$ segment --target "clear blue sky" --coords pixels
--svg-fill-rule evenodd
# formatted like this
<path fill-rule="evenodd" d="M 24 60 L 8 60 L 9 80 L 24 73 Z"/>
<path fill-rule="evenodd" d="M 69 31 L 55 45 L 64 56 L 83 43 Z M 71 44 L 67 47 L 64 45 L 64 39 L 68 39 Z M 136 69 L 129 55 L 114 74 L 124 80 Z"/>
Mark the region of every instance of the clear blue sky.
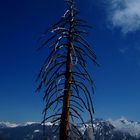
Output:
<path fill-rule="evenodd" d="M 140 41 L 140 19 L 140 2 L 136 0 L 127 2 L 122 0 L 120 3 L 115 0 L 108 0 L 106 3 L 101 0 L 89 0 L 81 1 L 79 0 L 77 4 L 82 18 L 88 21 L 89 25 L 93 25 L 93 29 L 90 32 L 88 39 L 96 53 L 98 58 L 98 62 L 102 65 L 99 67 L 88 66 L 94 78 L 96 85 L 96 89 L 94 97 L 95 117 L 104 118 L 111 118 L 115 119 L 123 116 L 131 120 L 140 121 L 140 113 L 139 109 L 140 103 Z M 66 8 L 63 0 L 0 0 L 0 121 L 22 122 L 31 121 L 42 121 L 42 115 L 43 103 L 42 98 L 43 94 L 35 94 L 34 92 L 36 87 L 35 80 L 37 74 L 48 50 L 43 50 L 46 52 L 36 52 L 37 45 L 37 41 L 36 41 L 41 34 L 51 23 L 55 23 L 63 14 Z M 135 9 L 131 7 L 132 5 Z"/>

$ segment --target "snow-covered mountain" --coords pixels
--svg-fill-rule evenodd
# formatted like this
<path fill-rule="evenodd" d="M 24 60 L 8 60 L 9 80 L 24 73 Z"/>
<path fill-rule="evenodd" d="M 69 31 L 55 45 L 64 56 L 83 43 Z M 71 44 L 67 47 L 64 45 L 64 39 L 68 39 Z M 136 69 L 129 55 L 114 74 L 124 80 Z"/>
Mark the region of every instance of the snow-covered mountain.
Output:
<path fill-rule="evenodd" d="M 80 130 L 84 140 L 140 140 L 140 123 L 138 122 L 128 121 L 127 119 L 123 118 L 116 120 L 109 119 L 107 120 L 99 119 L 95 119 L 94 122 L 94 133 L 89 122 L 86 123 L 86 127 L 83 125 L 79 125 L 79 130 Z M 28 122 L 24 124 L 15 124 L 7 122 L 0 122 L 0 140 L 39 140 L 43 139 L 42 136 L 43 135 L 42 126 L 40 123 L 32 122 Z M 51 128 L 52 124 L 49 122 L 47 123 L 46 124 L 46 130 L 48 133 L 49 139 L 47 140 L 58 140 L 58 132 L 56 133 L 51 134 Z M 73 140 L 78 140 L 78 138 L 73 138 Z"/>
<path fill-rule="evenodd" d="M 13 128 L 18 126 L 18 124 L 7 122 L 0 122 L 0 128 Z"/>

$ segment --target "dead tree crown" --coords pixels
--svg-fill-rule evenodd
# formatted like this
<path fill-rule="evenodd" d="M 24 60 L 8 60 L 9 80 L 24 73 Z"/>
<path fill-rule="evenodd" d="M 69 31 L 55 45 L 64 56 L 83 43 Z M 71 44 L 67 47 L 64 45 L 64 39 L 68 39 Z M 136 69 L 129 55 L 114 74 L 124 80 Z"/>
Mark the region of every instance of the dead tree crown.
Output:
<path fill-rule="evenodd" d="M 55 24 L 51 26 L 48 30 L 44 32 L 43 36 L 40 38 L 41 44 L 40 49 L 45 48 L 49 48 L 49 54 L 46 59 L 42 66 L 37 78 L 39 81 L 39 85 L 36 91 L 40 91 L 40 89 L 44 89 L 44 95 L 43 99 L 45 103 L 45 107 L 43 112 L 44 116 L 44 121 L 43 119 L 44 127 L 45 132 L 45 122 L 49 121 L 53 123 L 55 127 L 58 126 L 59 134 L 59 140 L 68 140 L 72 135 L 81 138 L 81 134 L 76 125 L 76 123 L 82 122 L 85 126 L 85 120 L 82 114 L 86 111 L 89 113 L 91 124 L 93 124 L 93 116 L 94 112 L 92 95 L 94 92 L 94 83 L 88 71 L 87 66 L 87 60 L 90 59 L 96 66 L 96 56 L 94 52 L 88 42 L 84 38 L 88 33 L 84 30 L 89 27 L 84 20 L 80 19 L 78 15 L 79 13 L 75 6 L 75 0 L 66 0 L 67 6 L 68 7 L 66 11 L 59 21 Z M 91 90 L 87 87 L 91 86 Z"/>

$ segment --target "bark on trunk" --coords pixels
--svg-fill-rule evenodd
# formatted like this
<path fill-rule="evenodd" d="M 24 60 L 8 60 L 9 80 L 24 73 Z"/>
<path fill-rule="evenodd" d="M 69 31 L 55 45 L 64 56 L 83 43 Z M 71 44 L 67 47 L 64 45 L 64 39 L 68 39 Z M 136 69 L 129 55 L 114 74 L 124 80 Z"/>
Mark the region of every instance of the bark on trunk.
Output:
<path fill-rule="evenodd" d="M 60 140 L 68 140 L 69 132 L 69 128 L 70 130 L 69 125 L 70 104 L 71 88 L 71 84 L 72 74 L 71 72 L 72 68 L 71 57 L 70 59 L 71 55 L 70 57 L 71 53 L 71 49 L 69 45 L 69 47 L 67 59 L 67 66 L 66 66 L 67 68 L 65 78 L 66 76 L 65 86 L 64 97 L 63 102 L 63 106 L 61 118 L 60 131 Z"/>
<path fill-rule="evenodd" d="M 74 18 L 73 13 L 74 13 L 73 9 L 74 7 L 73 2 L 70 9 L 70 17 L 71 15 L 70 20 L 71 18 L 70 23 L 69 34 L 68 43 L 67 56 L 66 71 L 65 76 L 65 80 L 64 93 L 63 106 L 61 118 L 60 131 L 59 136 L 60 134 L 59 139 L 62 140 L 68 140 L 69 136 L 70 124 L 69 125 L 70 115 L 70 102 L 71 92 L 72 72 L 72 56 L 73 50 L 72 52 L 73 46 L 73 32 L 72 34 L 74 27 Z M 74 0 L 71 1 L 74 2 Z"/>

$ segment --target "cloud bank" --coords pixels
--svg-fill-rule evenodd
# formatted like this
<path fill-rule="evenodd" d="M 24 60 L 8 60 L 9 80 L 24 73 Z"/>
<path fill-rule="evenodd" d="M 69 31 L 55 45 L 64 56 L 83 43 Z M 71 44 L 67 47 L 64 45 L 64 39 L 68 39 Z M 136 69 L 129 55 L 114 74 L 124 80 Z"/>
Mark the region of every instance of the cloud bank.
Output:
<path fill-rule="evenodd" d="M 109 0 L 110 6 L 108 16 L 109 14 L 109 20 L 110 20 L 112 25 L 114 26 L 112 27 L 117 27 L 121 29 L 121 31 L 125 34 L 129 32 L 134 32 L 138 30 L 140 30 L 140 0 Z"/>

